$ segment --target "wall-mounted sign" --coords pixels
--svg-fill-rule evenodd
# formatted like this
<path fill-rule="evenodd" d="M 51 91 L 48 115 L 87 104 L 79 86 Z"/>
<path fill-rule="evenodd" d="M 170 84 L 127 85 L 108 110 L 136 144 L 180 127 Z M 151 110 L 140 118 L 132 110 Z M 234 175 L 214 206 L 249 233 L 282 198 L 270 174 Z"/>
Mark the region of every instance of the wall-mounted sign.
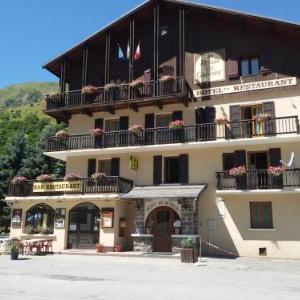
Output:
<path fill-rule="evenodd" d="M 131 156 L 130 159 L 130 164 L 129 162 L 130 169 L 135 170 L 139 169 L 138 168 L 138 161 L 137 157 L 133 156 Z"/>
<path fill-rule="evenodd" d="M 21 228 L 22 220 L 22 209 L 13 209 L 12 216 L 11 224 L 12 228 Z"/>
<path fill-rule="evenodd" d="M 262 81 L 247 83 L 239 84 L 235 85 L 223 86 L 212 88 L 203 89 L 195 90 L 193 92 L 195 97 L 199 98 L 203 97 L 220 95 L 227 94 L 231 94 L 250 91 L 268 89 L 277 88 L 282 87 L 293 86 L 297 84 L 297 80 L 296 77 L 292 77 L 288 78 L 285 78 L 272 80 Z"/>
<path fill-rule="evenodd" d="M 114 214 L 114 209 L 112 208 L 103 208 L 101 214 L 101 227 L 104 228 L 113 228 Z"/>
<path fill-rule="evenodd" d="M 54 192 L 80 192 L 81 188 L 81 182 L 79 181 L 64 181 L 60 182 L 37 182 L 33 184 L 33 193 L 37 193 Z"/>
<path fill-rule="evenodd" d="M 144 217 L 145 221 L 150 213 L 155 209 L 159 207 L 163 207 L 164 206 L 172 208 L 179 216 L 180 218 L 181 216 L 181 204 L 177 203 L 179 202 L 175 200 L 163 199 L 156 199 L 154 200 L 145 200 L 145 212 Z"/>
<path fill-rule="evenodd" d="M 194 55 L 194 83 L 197 84 L 207 82 L 212 82 L 223 81 L 226 79 L 225 66 L 225 49 L 220 50 L 212 51 Z"/>
<path fill-rule="evenodd" d="M 66 209 L 64 208 L 56 208 L 55 211 L 55 228 L 64 228 L 65 226 L 65 221 Z"/>

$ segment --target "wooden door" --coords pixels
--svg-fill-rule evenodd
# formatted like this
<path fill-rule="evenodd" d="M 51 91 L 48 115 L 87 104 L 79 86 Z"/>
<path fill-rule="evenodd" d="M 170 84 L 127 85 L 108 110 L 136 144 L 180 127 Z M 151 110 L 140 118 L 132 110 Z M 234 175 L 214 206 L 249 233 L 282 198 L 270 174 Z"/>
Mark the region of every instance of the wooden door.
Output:
<path fill-rule="evenodd" d="M 174 234 L 174 212 L 171 208 L 165 207 L 160 207 L 156 209 L 155 209 L 152 214 L 153 218 L 154 228 L 153 235 L 154 233 L 154 252 L 172 252 L 172 234 Z"/>

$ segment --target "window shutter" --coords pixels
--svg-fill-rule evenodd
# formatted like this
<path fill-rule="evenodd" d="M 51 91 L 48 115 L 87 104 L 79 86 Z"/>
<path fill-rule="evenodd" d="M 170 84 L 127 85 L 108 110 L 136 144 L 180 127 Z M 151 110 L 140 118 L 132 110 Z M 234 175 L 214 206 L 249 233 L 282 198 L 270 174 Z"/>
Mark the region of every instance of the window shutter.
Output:
<path fill-rule="evenodd" d="M 92 174 L 96 173 L 96 159 L 89 159 L 88 162 L 88 167 L 87 176 L 90 177 L 91 177 Z"/>
<path fill-rule="evenodd" d="M 111 174 L 109 175 L 114 176 L 119 176 L 120 172 L 120 158 L 112 158 L 111 161 Z"/>
<path fill-rule="evenodd" d="M 129 117 L 127 116 L 122 116 L 121 118 L 120 116 L 120 120 L 119 129 L 122 130 L 128 130 L 129 126 Z"/>
<path fill-rule="evenodd" d="M 216 111 L 215 107 L 206 107 L 206 123 L 214 123 L 216 116 Z"/>
<path fill-rule="evenodd" d="M 103 129 L 103 119 L 95 119 L 94 128 L 99 128 Z"/>
<path fill-rule="evenodd" d="M 177 120 L 181 120 L 183 119 L 183 115 L 182 111 L 174 111 L 172 115 L 172 119 L 173 121 Z"/>
<path fill-rule="evenodd" d="M 200 108 L 196 110 L 196 124 L 204 124 L 205 122 L 206 117 L 205 117 L 206 115 L 205 110 L 204 108 Z"/>
<path fill-rule="evenodd" d="M 162 183 L 162 156 L 154 156 L 153 161 L 153 183 L 154 185 L 158 185 Z"/>
<path fill-rule="evenodd" d="M 156 127 L 154 125 L 154 123 L 155 115 L 153 114 L 146 114 L 145 117 L 145 128 L 147 129 Z"/>
<path fill-rule="evenodd" d="M 270 150 L 269 148 L 270 164 L 270 165 L 276 167 L 280 165 L 281 163 L 280 164 L 281 158 L 281 149 L 279 148 L 271 148 Z"/>
<path fill-rule="evenodd" d="M 269 113 L 272 117 L 273 118 L 269 120 L 266 120 L 265 123 L 265 134 L 268 135 L 276 134 L 276 120 L 273 119 L 274 117 L 275 119 L 275 103 L 272 101 L 268 102 L 263 103 L 263 110 L 265 113 Z"/>
<path fill-rule="evenodd" d="M 267 113 L 271 114 L 274 119 L 275 117 L 275 103 L 272 101 L 268 102 L 263 103 L 263 110 L 266 114 Z"/>
<path fill-rule="evenodd" d="M 229 58 L 227 61 L 227 72 L 229 79 L 235 79 L 239 77 L 239 65 L 238 60 L 237 60 L 233 58 Z"/>
<path fill-rule="evenodd" d="M 188 155 L 186 154 L 179 156 L 179 180 L 181 184 L 188 184 L 189 182 L 189 162 Z"/>
<path fill-rule="evenodd" d="M 245 166 L 246 164 L 246 151 L 244 150 L 239 150 L 234 152 L 234 167 Z"/>
<path fill-rule="evenodd" d="M 236 122 L 241 120 L 241 109 L 239 105 L 232 105 L 234 106 L 230 106 L 230 121 L 232 122 Z M 239 138 L 241 135 L 241 128 L 240 123 L 234 123 L 230 125 L 231 133 L 233 138 Z"/>

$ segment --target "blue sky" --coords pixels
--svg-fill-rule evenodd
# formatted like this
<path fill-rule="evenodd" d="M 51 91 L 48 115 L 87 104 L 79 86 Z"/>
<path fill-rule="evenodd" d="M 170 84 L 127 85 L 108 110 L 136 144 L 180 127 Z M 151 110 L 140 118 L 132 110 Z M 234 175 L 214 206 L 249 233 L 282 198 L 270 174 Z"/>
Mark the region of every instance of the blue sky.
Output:
<path fill-rule="evenodd" d="M 0 87 L 11 84 L 32 81 L 52 81 L 57 79 L 41 67 L 44 63 L 98 30 L 144 1 L 141 0 L 47 0 L 1 0 L 0 13 Z M 239 10 L 283 19 L 300 23 L 300 0 L 272 0 L 204 0 L 200 1 L 194 0 L 195 2 Z"/>

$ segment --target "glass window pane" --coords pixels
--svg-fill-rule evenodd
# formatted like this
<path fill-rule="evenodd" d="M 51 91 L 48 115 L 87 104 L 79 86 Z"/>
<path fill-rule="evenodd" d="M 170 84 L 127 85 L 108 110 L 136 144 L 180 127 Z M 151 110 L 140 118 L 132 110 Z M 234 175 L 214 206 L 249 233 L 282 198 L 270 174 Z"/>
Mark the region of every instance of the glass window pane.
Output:
<path fill-rule="evenodd" d="M 255 58 L 251 60 L 251 74 L 254 75 L 258 75 L 259 73 L 259 62 L 258 58 Z"/>
<path fill-rule="evenodd" d="M 249 64 L 249 60 L 242 60 L 241 63 L 241 74 L 242 76 L 246 76 L 250 75 Z"/>
<path fill-rule="evenodd" d="M 119 130 L 119 119 L 108 119 L 110 120 L 105 120 L 105 130 L 106 132 L 117 131 Z"/>
<path fill-rule="evenodd" d="M 168 127 L 170 122 L 172 121 L 172 115 L 170 114 L 161 114 L 156 116 L 156 127 Z"/>

